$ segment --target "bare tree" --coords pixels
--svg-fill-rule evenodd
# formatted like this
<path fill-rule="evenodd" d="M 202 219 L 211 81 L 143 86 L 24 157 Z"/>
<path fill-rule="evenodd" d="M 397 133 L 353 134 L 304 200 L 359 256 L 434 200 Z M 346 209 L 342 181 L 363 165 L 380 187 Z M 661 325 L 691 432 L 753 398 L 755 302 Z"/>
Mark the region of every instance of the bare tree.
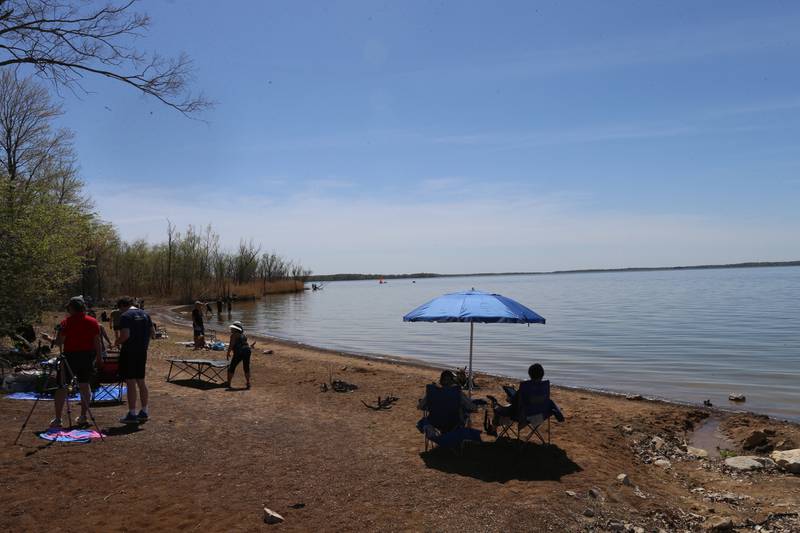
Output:
<path fill-rule="evenodd" d="M 146 14 L 133 11 L 138 0 L 125 0 L 99 5 L 95 2 L 83 0 L 0 0 L 0 67 L 30 65 L 38 74 L 56 85 L 73 90 L 83 90 L 81 83 L 85 75 L 95 75 L 112 79 L 132 87 L 187 115 L 202 111 L 212 104 L 201 95 L 193 95 L 189 88 L 192 71 L 192 61 L 184 54 L 171 59 L 154 54 L 147 54 L 133 47 L 131 43 L 146 32 L 151 21 Z"/>
<path fill-rule="evenodd" d="M 71 131 L 64 129 L 57 130 L 52 127 L 53 120 L 61 113 L 60 107 L 52 103 L 47 91 L 30 79 L 17 79 L 12 71 L 1 71 L 0 76 L 0 182 L 9 216 L 13 216 L 15 206 L 49 203 L 74 207 L 86 213 L 92 204 L 84 195 L 82 180 L 78 177 Z"/>
<path fill-rule="evenodd" d="M 167 258 L 166 291 L 168 294 L 172 294 L 173 282 L 173 260 L 175 249 L 174 240 L 181 238 L 176 233 L 175 226 L 168 218 L 167 237 Z"/>
<path fill-rule="evenodd" d="M 238 252 L 234 258 L 235 269 L 234 282 L 241 284 L 251 281 L 256 274 L 258 266 L 258 258 L 260 251 L 260 246 L 256 247 L 251 238 L 249 242 L 241 240 L 239 245 Z"/>

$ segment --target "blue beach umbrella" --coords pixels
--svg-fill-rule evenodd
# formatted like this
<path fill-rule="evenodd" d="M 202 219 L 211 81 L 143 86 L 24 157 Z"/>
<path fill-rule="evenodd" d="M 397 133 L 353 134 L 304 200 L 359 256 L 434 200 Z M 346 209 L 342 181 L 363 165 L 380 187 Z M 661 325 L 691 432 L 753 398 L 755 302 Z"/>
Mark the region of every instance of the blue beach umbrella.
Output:
<path fill-rule="evenodd" d="M 534 323 L 545 324 L 545 319 L 534 311 L 516 301 L 501 295 L 473 290 L 447 294 L 436 298 L 418 307 L 404 316 L 402 321 L 409 322 L 470 322 L 469 383 L 469 391 L 470 397 L 472 390 L 472 370 L 474 323 L 518 323 L 529 324 Z"/>

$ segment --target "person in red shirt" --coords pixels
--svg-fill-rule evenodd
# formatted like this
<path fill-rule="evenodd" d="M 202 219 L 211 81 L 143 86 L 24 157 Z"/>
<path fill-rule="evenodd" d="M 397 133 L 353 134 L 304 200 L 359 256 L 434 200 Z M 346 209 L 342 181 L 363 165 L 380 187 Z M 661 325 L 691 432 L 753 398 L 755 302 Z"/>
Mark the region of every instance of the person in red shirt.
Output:
<path fill-rule="evenodd" d="M 102 367 L 102 348 L 99 325 L 96 319 L 86 315 L 86 306 L 82 297 L 72 297 L 66 307 L 69 316 L 61 322 L 58 335 L 55 343 L 62 348 L 69 370 L 77 379 L 79 386 L 81 402 L 81 414 L 76 420 L 76 425 L 84 427 L 87 423 L 86 417 L 91 396 L 89 382 L 94 372 L 94 364 Z M 58 374 L 59 387 L 55 394 L 55 418 L 51 421 L 50 428 L 62 428 L 61 418 L 67 390 L 63 387 L 65 380 L 72 377 L 66 368 L 60 367 Z"/>

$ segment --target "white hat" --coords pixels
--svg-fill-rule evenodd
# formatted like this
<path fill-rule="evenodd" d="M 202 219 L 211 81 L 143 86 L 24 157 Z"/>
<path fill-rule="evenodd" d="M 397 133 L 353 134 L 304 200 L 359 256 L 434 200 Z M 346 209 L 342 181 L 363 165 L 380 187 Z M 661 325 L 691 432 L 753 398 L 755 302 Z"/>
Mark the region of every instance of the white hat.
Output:
<path fill-rule="evenodd" d="M 242 321 L 235 321 L 229 326 L 230 328 L 231 329 L 243 332 L 243 326 L 241 322 Z"/>

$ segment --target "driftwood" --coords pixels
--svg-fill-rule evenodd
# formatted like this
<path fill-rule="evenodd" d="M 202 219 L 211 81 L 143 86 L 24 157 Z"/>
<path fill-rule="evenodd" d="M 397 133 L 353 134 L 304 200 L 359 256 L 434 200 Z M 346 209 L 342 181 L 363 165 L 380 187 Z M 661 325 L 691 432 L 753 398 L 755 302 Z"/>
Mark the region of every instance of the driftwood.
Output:
<path fill-rule="evenodd" d="M 362 400 L 362 404 L 366 407 L 373 410 L 390 410 L 393 404 L 399 400 L 399 397 L 390 396 L 386 396 L 384 399 L 379 396 L 376 405 L 370 405 Z"/>
<path fill-rule="evenodd" d="M 359 386 L 340 380 L 333 380 L 329 383 L 324 383 L 320 385 L 321 392 L 327 392 L 328 390 L 332 390 L 336 392 L 350 392 L 356 390 Z"/>

